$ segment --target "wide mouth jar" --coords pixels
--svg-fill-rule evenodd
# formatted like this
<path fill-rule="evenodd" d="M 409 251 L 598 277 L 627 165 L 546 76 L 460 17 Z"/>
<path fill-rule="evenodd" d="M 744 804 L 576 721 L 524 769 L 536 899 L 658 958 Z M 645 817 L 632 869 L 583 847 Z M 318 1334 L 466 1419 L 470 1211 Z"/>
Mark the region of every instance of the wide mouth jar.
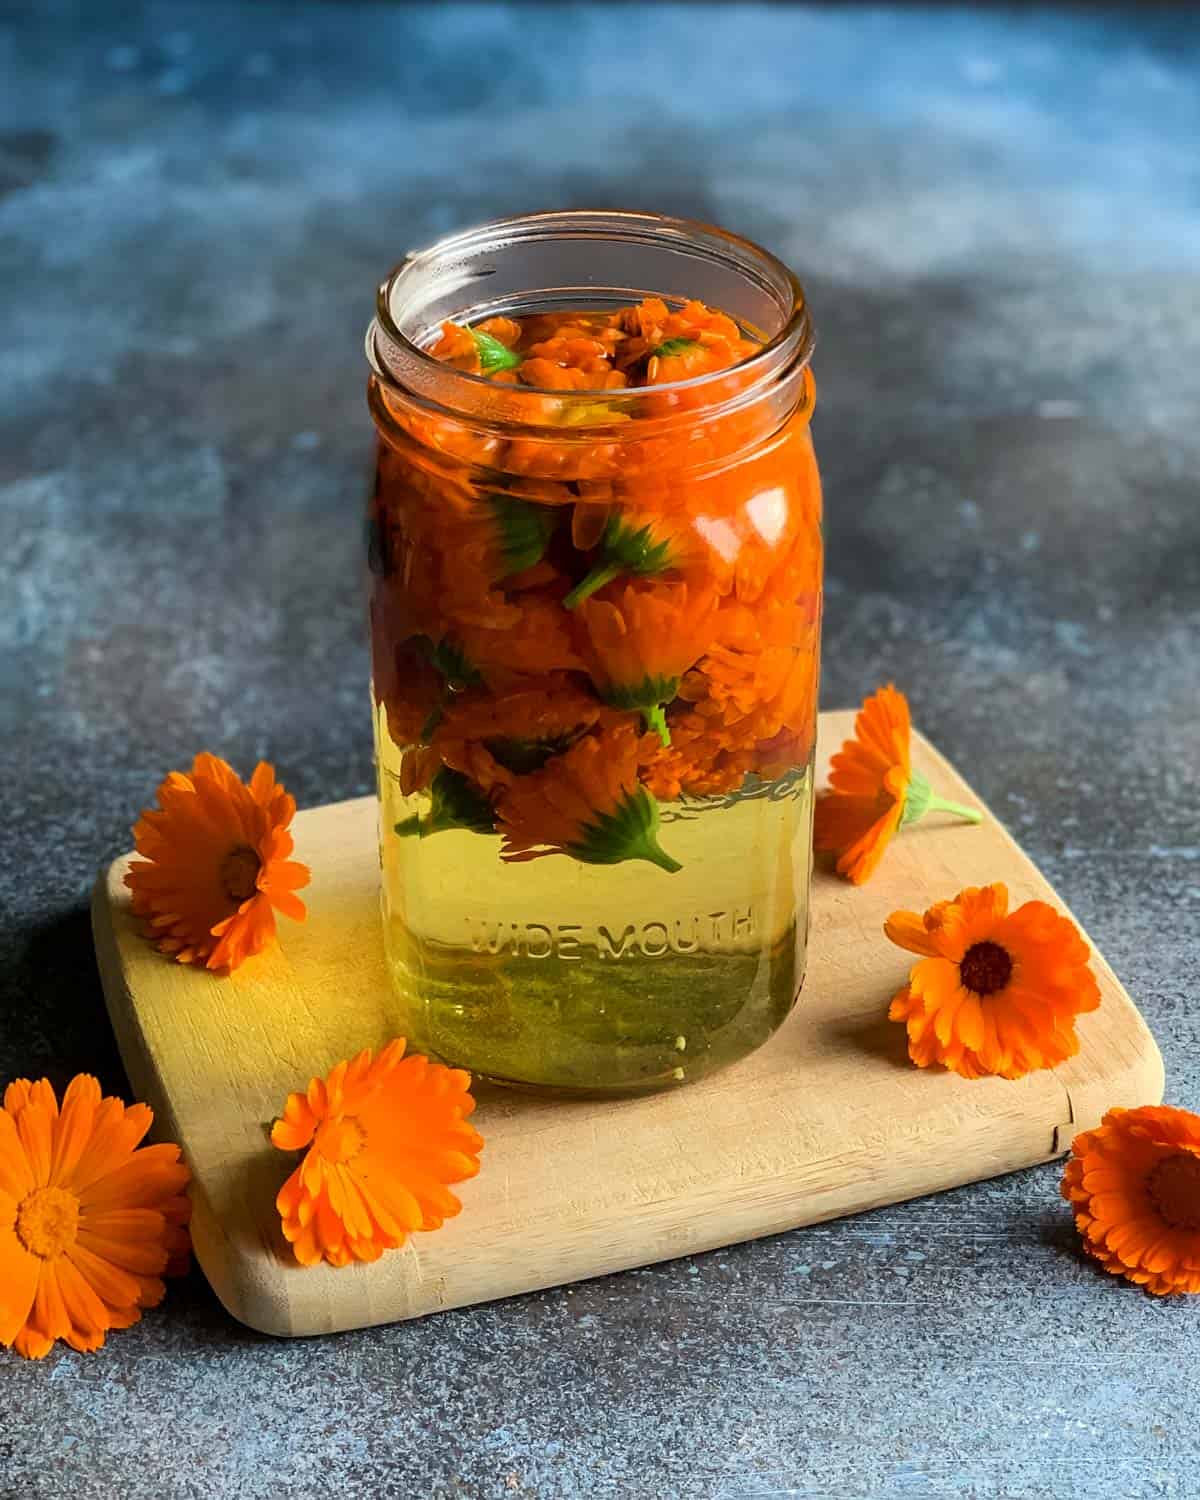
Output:
<path fill-rule="evenodd" d="M 383 281 L 367 338 L 368 398 L 380 440 L 367 524 L 385 945 L 403 1032 L 419 1049 L 503 1083 L 564 1093 L 627 1093 L 678 1086 L 748 1054 L 783 1022 L 800 991 L 806 946 L 821 595 L 820 485 L 810 433 L 813 332 L 804 293 L 787 266 L 753 243 L 708 225 L 642 213 L 577 211 L 526 215 L 468 229 L 410 256 Z"/>

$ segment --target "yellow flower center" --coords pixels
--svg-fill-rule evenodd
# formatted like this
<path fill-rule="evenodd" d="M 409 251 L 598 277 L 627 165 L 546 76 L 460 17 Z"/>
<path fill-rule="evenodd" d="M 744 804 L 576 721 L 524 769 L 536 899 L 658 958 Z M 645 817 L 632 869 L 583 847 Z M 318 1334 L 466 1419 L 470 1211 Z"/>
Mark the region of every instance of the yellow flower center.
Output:
<path fill-rule="evenodd" d="M 1190 1232 L 1200 1231 L 1200 1157 L 1188 1151 L 1181 1151 L 1165 1157 L 1158 1162 L 1148 1175 L 1146 1185 L 1150 1197 L 1162 1219 L 1170 1228 Z"/>
<path fill-rule="evenodd" d="M 233 848 L 224 858 L 219 868 L 219 878 L 224 891 L 232 902 L 239 905 L 254 895 L 257 889 L 257 879 L 262 865 L 257 852 L 245 845 Z"/>
<path fill-rule="evenodd" d="M 74 1195 L 60 1188 L 43 1187 L 28 1195 L 20 1204 L 16 1219 L 16 1232 L 21 1242 L 30 1253 L 43 1259 L 54 1259 L 75 1242 L 78 1230 L 79 1204 Z"/>
<path fill-rule="evenodd" d="M 963 987 L 984 998 L 1003 989 L 1011 978 L 1013 967 L 1012 957 L 1004 947 L 988 939 L 977 943 L 968 948 L 960 964 L 960 977 Z"/>
<path fill-rule="evenodd" d="M 315 1133 L 314 1144 L 319 1154 L 332 1164 L 341 1164 L 352 1160 L 362 1149 L 366 1141 L 366 1134 L 354 1118 L 338 1118 L 324 1122 Z"/>

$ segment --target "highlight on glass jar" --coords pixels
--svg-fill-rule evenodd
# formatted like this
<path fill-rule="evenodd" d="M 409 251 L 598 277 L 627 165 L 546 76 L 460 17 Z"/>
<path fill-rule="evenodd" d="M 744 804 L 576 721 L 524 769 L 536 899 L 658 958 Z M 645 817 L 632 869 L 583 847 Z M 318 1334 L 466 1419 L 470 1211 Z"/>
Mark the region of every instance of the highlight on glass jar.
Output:
<path fill-rule="evenodd" d="M 819 480 L 810 435 L 812 329 L 801 287 L 784 265 L 756 245 L 706 225 L 630 212 L 557 212 L 503 220 L 455 235 L 408 259 L 383 282 L 367 343 L 378 458 L 367 524 L 385 944 L 403 1032 L 415 1047 L 500 1082 L 561 1092 L 618 1093 L 677 1086 L 749 1054 L 790 1012 L 803 980 L 807 927 L 822 568 Z"/>

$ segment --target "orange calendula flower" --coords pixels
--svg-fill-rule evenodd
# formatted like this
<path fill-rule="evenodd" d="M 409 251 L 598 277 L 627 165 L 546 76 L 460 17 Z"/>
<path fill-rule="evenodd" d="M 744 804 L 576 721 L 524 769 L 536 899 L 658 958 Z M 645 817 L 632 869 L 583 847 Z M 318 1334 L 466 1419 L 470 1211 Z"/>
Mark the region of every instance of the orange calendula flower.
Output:
<path fill-rule="evenodd" d="M 656 729 L 664 745 L 671 742 L 662 707 L 676 696 L 682 675 L 705 653 L 711 636 L 716 601 L 710 592 L 690 587 L 687 583 L 646 585 L 636 581 L 583 601 L 577 609 L 588 635 L 586 655 L 592 680 L 601 698 L 615 708 L 640 711 L 648 728 Z"/>
<path fill-rule="evenodd" d="M 49 1081 L 18 1080 L 7 1087 L 0 1116 L 0 1343 L 29 1358 L 42 1358 L 59 1339 L 81 1352 L 100 1349 L 109 1329 L 128 1327 L 140 1319 L 142 1308 L 156 1306 L 164 1296 L 163 1276 L 186 1269 L 189 1173 L 175 1144 L 138 1147 L 154 1119 L 148 1106 L 102 1096 L 97 1079 L 80 1074 L 68 1085 L 61 1107 Z"/>
<path fill-rule="evenodd" d="M 756 350 L 758 343 L 745 337 L 733 319 L 696 301 L 687 301 L 680 310 L 672 312 L 660 298 L 650 298 L 617 314 L 618 325 L 628 336 L 618 349 L 615 358 L 620 368 L 643 364 L 646 385 L 689 379 L 734 364 Z"/>
<path fill-rule="evenodd" d="M 637 737 L 628 723 L 609 733 L 587 735 L 563 753 L 550 758 L 540 770 L 516 779 L 500 796 L 496 809 L 499 829 L 504 833 L 503 859 L 518 862 L 556 853 L 567 854 L 585 863 L 608 864 L 643 859 L 672 874 L 682 868 L 658 844 L 659 813 L 655 799 L 637 781 Z"/>
<path fill-rule="evenodd" d="M 1145 1106 L 1133 1109 L 1114 1108 L 1107 1113 L 1099 1127 L 1075 1137 L 1060 1191 L 1073 1208 L 1085 1248 L 1109 1273 L 1125 1277 L 1157 1295 L 1200 1292 L 1200 1115 L 1168 1106 Z"/>
<path fill-rule="evenodd" d="M 171 772 L 157 790 L 158 809 L 144 811 L 133 830 L 136 849 L 145 858 L 132 864 L 124 880 L 132 893 L 132 907 L 161 951 L 183 962 L 201 964 L 212 970 L 233 971 L 249 956 L 260 952 L 275 937 L 275 910 L 299 922 L 306 918 L 306 908 L 295 892 L 310 882 L 308 867 L 290 860 L 294 845 L 288 828 L 295 813 L 295 801 L 276 780 L 272 766 L 259 762 L 249 784 L 243 783 L 224 759 L 202 752 L 188 773 Z"/>
<path fill-rule="evenodd" d="M 559 592 L 533 589 L 521 595 L 521 603 L 485 623 L 458 621 L 457 632 L 466 654 L 478 667 L 484 679 L 521 672 L 541 675 L 561 670 L 582 670 L 585 665 L 573 641 L 570 616 L 562 610 Z M 465 678 L 463 686 L 480 679 Z"/>
<path fill-rule="evenodd" d="M 435 1230 L 461 1210 L 461 1201 L 446 1186 L 477 1175 L 483 1139 L 467 1121 L 475 1106 L 468 1072 L 443 1066 L 415 1053 L 405 1057 L 405 1039 L 395 1039 L 374 1058 L 370 1048 L 336 1066 L 325 1078 L 313 1077 L 304 1093 L 291 1093 L 270 1137 L 280 1151 L 305 1150 L 306 1156 L 281 1189 L 276 1200 L 284 1235 L 302 1266 L 326 1262 L 335 1266 L 378 1260 L 384 1251 L 402 1246 L 410 1232 Z"/>
<path fill-rule="evenodd" d="M 935 796 L 926 779 L 910 765 L 911 717 L 905 696 L 890 683 L 865 700 L 855 722 L 855 734 L 832 759 L 829 790 L 818 797 L 815 811 L 814 848 L 837 855 L 836 870 L 854 883 L 863 883 L 874 872 L 889 842 L 901 828 L 915 822 L 931 811 L 941 811 L 976 824 L 983 816 L 977 811 Z"/>
<path fill-rule="evenodd" d="M 923 915 L 898 910 L 884 924 L 890 941 L 922 957 L 911 969 L 908 983 L 891 1002 L 889 1018 L 907 1024 L 909 1057 L 921 1068 L 937 1062 L 969 1079 L 994 1074 L 1013 1080 L 1035 1070 L 1054 1067 L 1079 1051 L 1075 1017 L 1100 1005 L 1100 990 L 1088 964 L 1089 950 L 1074 923 L 1042 901 L 1028 901 L 1010 914 L 1006 886 L 999 883 L 962 891 L 951 901 L 938 902 Z"/>

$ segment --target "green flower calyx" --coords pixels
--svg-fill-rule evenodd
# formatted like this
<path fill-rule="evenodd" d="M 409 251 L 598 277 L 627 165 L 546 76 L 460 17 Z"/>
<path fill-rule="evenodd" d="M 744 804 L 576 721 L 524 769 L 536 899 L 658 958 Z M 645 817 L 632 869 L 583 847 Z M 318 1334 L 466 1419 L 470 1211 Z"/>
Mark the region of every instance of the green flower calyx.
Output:
<path fill-rule="evenodd" d="M 664 748 L 672 742 L 662 706 L 675 698 L 679 685 L 679 678 L 654 677 L 648 676 L 636 684 L 609 685 L 600 690 L 601 698 L 612 707 L 628 710 L 640 710 L 647 730 L 657 732 Z"/>
<path fill-rule="evenodd" d="M 579 840 L 567 847 L 567 852 L 581 861 L 594 864 L 615 864 L 630 860 L 644 860 L 669 873 L 676 873 L 683 867 L 662 849 L 658 841 L 660 819 L 657 801 L 641 786 L 625 795 L 611 812 L 599 814 L 582 829 Z"/>
<path fill-rule="evenodd" d="M 502 370 L 516 368 L 522 363 L 522 357 L 492 335 L 477 329 L 470 329 L 469 331 L 476 345 L 483 374 L 489 374 Z"/>
<path fill-rule="evenodd" d="M 436 669 L 444 678 L 447 687 L 456 690 L 479 685 L 484 680 L 459 645 L 445 637 L 435 643 L 423 635 L 413 638 L 413 645 Z"/>
<path fill-rule="evenodd" d="M 686 337 L 674 337 L 666 340 L 651 352 L 651 357 L 670 357 L 682 354 L 697 346 L 697 341 Z"/>
<path fill-rule="evenodd" d="M 620 516 L 611 516 L 607 523 L 599 545 L 600 558 L 587 575 L 564 599 L 565 607 L 572 609 L 614 578 L 625 572 L 644 577 L 657 575 L 677 565 L 673 554 L 671 538 L 657 539 L 650 523 L 636 529 Z"/>
<path fill-rule="evenodd" d="M 910 775 L 901 821 L 901 828 L 917 822 L 929 812 L 943 812 L 971 823 L 978 824 L 982 821 L 982 814 L 977 810 L 942 798 L 935 794 L 924 776 L 914 771 Z"/>
<path fill-rule="evenodd" d="M 556 524 L 555 515 L 546 508 L 518 498 L 494 492 L 486 498 L 496 526 L 503 578 L 522 572 L 543 560 Z"/>
<path fill-rule="evenodd" d="M 531 739 L 511 738 L 499 738 L 484 740 L 485 747 L 499 764 L 514 774 L 523 775 L 542 769 L 551 758 L 568 750 L 578 739 L 581 730 L 571 733 Z"/>
<path fill-rule="evenodd" d="M 494 816 L 488 799 L 466 776 L 445 766 L 434 775 L 430 789 L 430 807 L 424 816 L 416 814 L 395 824 L 395 832 L 401 836 L 424 836 L 454 828 L 489 834 L 494 831 Z"/>

